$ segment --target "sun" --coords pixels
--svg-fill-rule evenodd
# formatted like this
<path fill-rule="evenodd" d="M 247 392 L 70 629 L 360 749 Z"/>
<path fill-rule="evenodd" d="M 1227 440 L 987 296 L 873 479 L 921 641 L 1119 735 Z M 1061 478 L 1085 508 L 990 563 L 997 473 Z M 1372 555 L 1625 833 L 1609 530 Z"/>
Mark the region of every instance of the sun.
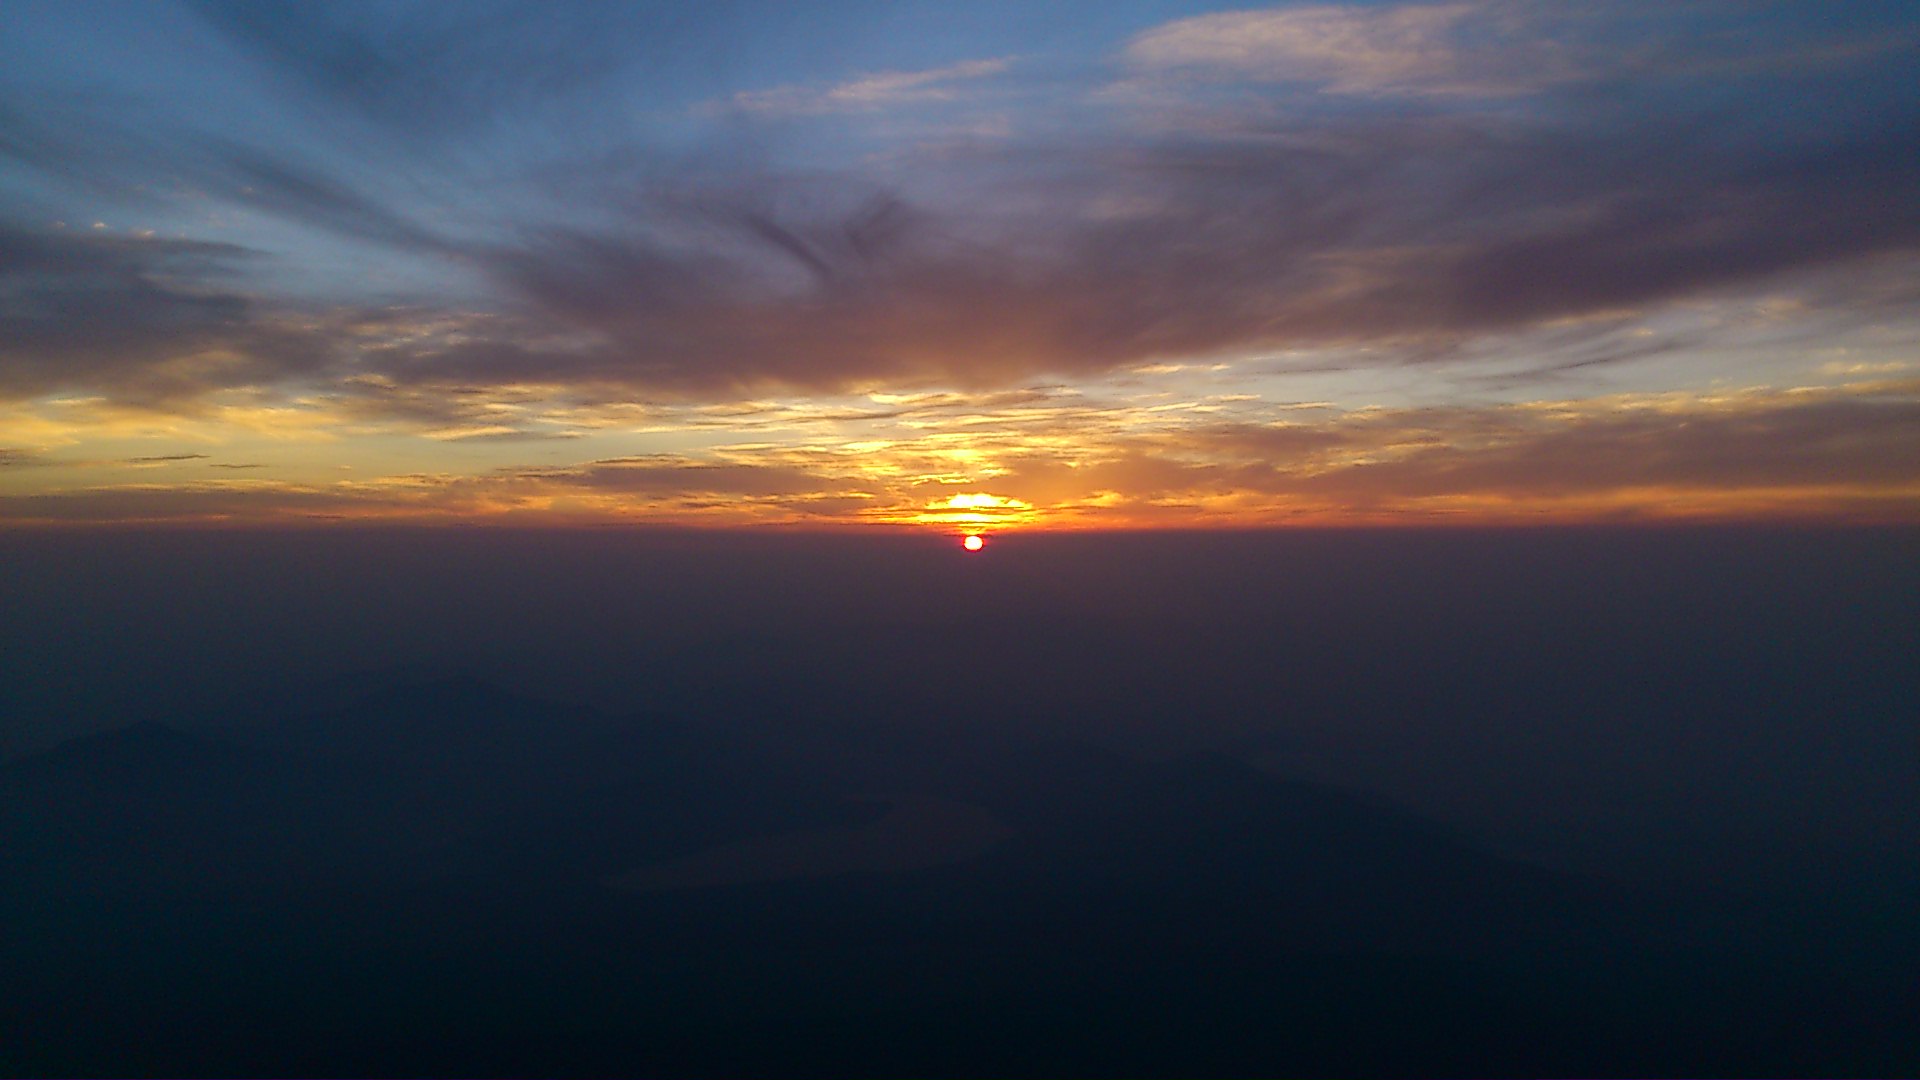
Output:
<path fill-rule="evenodd" d="M 962 541 L 962 545 L 968 552 L 976 552 L 981 550 L 986 545 L 984 540 L 979 534 L 967 534 Z"/>

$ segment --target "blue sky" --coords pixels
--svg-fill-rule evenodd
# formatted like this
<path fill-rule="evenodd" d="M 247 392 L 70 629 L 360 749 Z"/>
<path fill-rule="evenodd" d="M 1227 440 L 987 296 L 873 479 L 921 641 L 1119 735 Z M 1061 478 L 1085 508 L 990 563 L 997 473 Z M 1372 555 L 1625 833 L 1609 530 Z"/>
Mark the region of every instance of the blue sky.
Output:
<path fill-rule="evenodd" d="M 1723 3 L 1570 5 L 1470 1 L 1223 8 L 1197 4 L 437 4 L 11 3 L 0 21 L 0 515 L 16 521 L 450 519 L 1065 526 L 1728 516 L 1912 517 L 1920 494 L 1915 253 L 1920 246 L 1920 21 L 1902 4 Z"/>

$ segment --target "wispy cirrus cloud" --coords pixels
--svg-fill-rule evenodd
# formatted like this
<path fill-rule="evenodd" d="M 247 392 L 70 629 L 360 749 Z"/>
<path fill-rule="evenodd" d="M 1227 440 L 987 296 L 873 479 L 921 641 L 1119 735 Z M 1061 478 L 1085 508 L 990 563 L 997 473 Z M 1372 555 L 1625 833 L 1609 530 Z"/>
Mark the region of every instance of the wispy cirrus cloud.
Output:
<path fill-rule="evenodd" d="M 102 190 L 136 190 L 158 174 L 351 248 L 357 265 L 403 264 L 446 289 L 347 312 L 274 284 L 288 254 L 215 241 L 91 236 L 14 225 L 6 242 L 29 257 L 0 262 L 9 333 L 0 349 L 0 394 L 92 393 L 176 408 L 223 388 L 320 386 L 405 409 L 471 388 L 545 386 L 562 395 L 727 399 L 754 392 L 1011 387 L 1039 378 L 1087 378 L 1122 368 L 1287 348 L 1366 347 L 1379 367 L 1430 356 L 1490 334 L 1656 309 L 1844 264 L 1884 265 L 1888 280 L 1920 247 L 1920 218 L 1904 193 L 1920 185 L 1920 114 L 1887 94 L 1901 61 L 1879 53 L 1857 73 L 1831 73 L 1800 87 L 1768 126 L 1732 124 L 1710 108 L 1619 116 L 1604 97 L 1570 96 L 1536 116 L 1389 110 L 1327 116 L 1247 108 L 1185 133 L 1097 127 L 1070 139 L 1021 139 L 906 165 L 940 173 L 938 190 L 847 169 L 803 174 L 748 163 L 609 165 L 567 210 L 476 220 L 400 196 L 394 168 L 378 184 L 308 154 L 183 131 L 136 132 L 123 123 L 34 123 L 30 109 L 8 113 L 30 137 L 0 142 L 0 155 L 49 175 L 92 178 Z M 1199 62 L 1236 40 L 1263 57 L 1294 48 L 1327 78 L 1364 67 L 1410 84 L 1442 75 L 1475 48 L 1504 48 L 1546 16 L 1522 4 L 1448 4 L 1230 12 L 1171 23 L 1133 41 L 1146 63 Z M 935 94 L 1003 72 L 1005 60 L 863 77 L 808 93 L 848 105 Z M 499 421 L 464 417 L 444 430 L 511 439 Z M 274 51 L 322 48 L 266 19 Z M 1795 113 L 1845 110 L 1846 124 L 1793 124 Z M 344 389 L 362 376 L 378 376 L 406 394 Z M 993 198 L 942 199 L 940 191 L 972 185 Z M 1826 297 L 1829 308 L 1859 307 L 1861 295 Z"/>
<path fill-rule="evenodd" d="M 61 390 L 92 389 L 150 401 L 193 400 L 211 388 L 271 382 L 324 367 L 331 353 L 321 341 L 279 325 L 236 287 L 236 269 L 254 254 L 228 244 L 107 234 L 89 230 L 29 230 L 0 223 L 0 396 L 18 399 Z"/>
<path fill-rule="evenodd" d="M 519 113 L 551 108 L 560 102 L 575 103 L 623 66 L 670 52 L 687 18 L 671 9 L 611 11 L 583 5 L 559 13 L 548 5 L 510 0 L 452 13 L 427 7 L 391 9 L 380 19 L 356 18 L 352 7 L 269 6 L 226 0 L 192 0 L 206 23 L 259 62 L 277 83 L 313 101 L 417 141 L 460 137 Z M 571 116 L 578 123 L 583 111 L 575 107 Z"/>
<path fill-rule="evenodd" d="M 264 387 L 323 398 L 362 423 L 401 422 L 449 438 L 566 438 L 580 430 L 557 415 L 573 401 L 729 400 L 754 391 L 918 393 L 1015 387 L 1045 375 L 1085 378 L 1163 361 L 1273 348 L 1349 349 L 1336 368 L 1478 358 L 1466 344 L 1533 328 L 1534 378 L 1672 351 L 1697 341 L 1622 338 L 1625 315 L 1760 284 L 1791 297 L 1781 275 L 1857 266 L 1845 289 L 1815 288 L 1805 296 L 1828 329 L 1851 307 L 1868 323 L 1899 315 L 1911 290 L 1887 289 L 1920 241 L 1920 217 L 1891 191 L 1920 177 L 1897 141 L 1818 142 L 1766 160 L 1722 149 L 1695 154 L 1695 171 L 1631 179 L 1632 162 L 1606 160 L 1623 142 L 1550 133 L 1494 141 L 1472 123 L 1381 129 L 1379 140 L 1329 140 L 1313 155 L 1283 147 L 1146 144 L 1117 155 L 1105 183 L 1143 206 L 1124 215 L 1053 214 L 1032 222 L 1025 244 L 952 241 L 957 219 L 884 196 L 834 206 L 785 206 L 749 191 L 688 210 L 671 203 L 636 213 L 628 230 L 549 230 L 463 256 L 511 302 L 494 312 L 424 307 L 311 311 L 238 289 L 245 249 L 84 231 L 26 232 L 0 273 L 12 291 L 0 388 L 16 398 L 90 392 L 149 407 L 189 410 L 217 391 Z M 675 229 L 707 236 L 705 248 L 671 238 Z"/>
<path fill-rule="evenodd" d="M 866 112 L 911 105 L 952 101 L 962 95 L 965 85 L 1005 73 L 1013 64 L 1011 57 L 963 61 L 935 68 L 912 71 L 885 71 L 868 73 L 840 83 L 823 87 L 785 86 L 763 90 L 738 92 L 728 100 L 731 107 L 750 113 L 782 115 L 821 115 L 845 112 Z"/>
<path fill-rule="evenodd" d="M 1482 3 L 1440 3 L 1385 6 L 1315 5 L 1199 15 L 1155 27 L 1135 37 L 1126 47 L 1126 58 L 1137 70 L 1315 85 L 1328 93 L 1361 95 L 1400 94 L 1490 95 L 1521 92 L 1578 76 L 1585 68 L 1572 50 L 1539 33 L 1509 5 Z"/>

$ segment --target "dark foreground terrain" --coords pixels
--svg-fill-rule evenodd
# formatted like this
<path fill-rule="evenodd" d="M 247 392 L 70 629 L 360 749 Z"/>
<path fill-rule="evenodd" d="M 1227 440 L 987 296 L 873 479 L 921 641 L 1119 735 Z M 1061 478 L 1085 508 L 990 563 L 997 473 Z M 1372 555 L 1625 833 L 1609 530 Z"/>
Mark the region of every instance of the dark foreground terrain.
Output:
<path fill-rule="evenodd" d="M 1910 532 L 1572 533 L 1007 538 L 976 560 L 916 538 L 392 534 L 5 537 L 10 748 L 0 783 L 0 1074 L 127 1074 L 929 1076 L 1911 1074 L 1920 1069 L 1919 797 L 1920 544 Z"/>

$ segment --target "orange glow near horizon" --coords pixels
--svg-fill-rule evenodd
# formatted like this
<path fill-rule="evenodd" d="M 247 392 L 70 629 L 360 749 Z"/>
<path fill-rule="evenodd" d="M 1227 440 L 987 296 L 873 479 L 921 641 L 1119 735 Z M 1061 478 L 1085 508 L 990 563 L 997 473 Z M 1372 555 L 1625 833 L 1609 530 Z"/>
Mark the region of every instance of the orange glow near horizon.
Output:
<path fill-rule="evenodd" d="M 617 430 L 631 419 L 614 407 L 602 433 L 574 415 L 581 432 L 558 464 L 529 464 L 516 440 L 475 442 L 455 461 L 438 441 L 398 427 L 369 431 L 317 404 L 295 425 L 238 404 L 210 415 L 173 417 L 65 398 L 0 410 L 0 527 L 119 524 L 261 525 L 355 523 L 937 529 L 957 538 L 1013 530 L 1479 525 L 1757 521 L 1920 523 L 1920 482 L 1906 465 L 1911 429 L 1891 421 L 1920 408 L 1920 379 L 1842 377 L 1825 385 L 1631 394 L 1443 408 L 1265 408 L 1242 402 L 1233 421 L 1200 411 L 1091 406 L 1063 390 L 1048 413 L 950 394 L 908 417 L 811 416 L 808 404 L 744 403 L 794 432 L 787 439 L 648 450 L 634 439 L 670 441 L 703 429 L 695 414 L 665 413 L 644 437 Z"/>

